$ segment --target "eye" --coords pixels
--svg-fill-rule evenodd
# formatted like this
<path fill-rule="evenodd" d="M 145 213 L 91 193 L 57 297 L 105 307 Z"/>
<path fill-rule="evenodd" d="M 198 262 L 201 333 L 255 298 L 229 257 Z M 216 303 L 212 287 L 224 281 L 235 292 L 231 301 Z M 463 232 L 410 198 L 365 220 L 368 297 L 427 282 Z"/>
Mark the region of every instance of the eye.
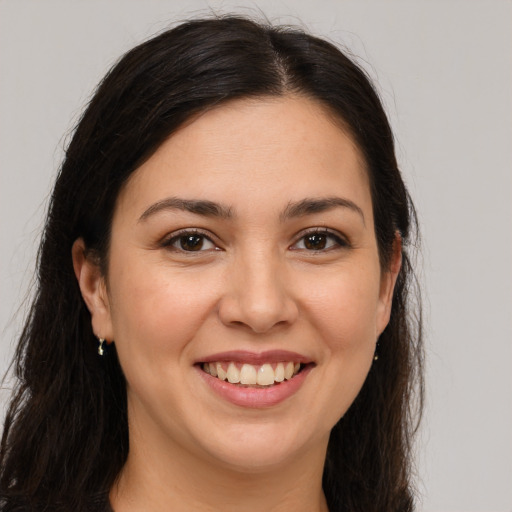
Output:
<path fill-rule="evenodd" d="M 291 248 L 294 249 L 312 251 L 323 251 L 339 247 L 345 247 L 349 245 L 344 239 L 328 231 L 317 231 L 310 232 L 301 237 Z"/>
<path fill-rule="evenodd" d="M 164 247 L 170 247 L 179 251 L 190 252 L 199 252 L 213 250 L 217 249 L 216 245 L 204 234 L 200 232 L 190 231 L 184 231 L 172 237 L 164 243 Z"/>

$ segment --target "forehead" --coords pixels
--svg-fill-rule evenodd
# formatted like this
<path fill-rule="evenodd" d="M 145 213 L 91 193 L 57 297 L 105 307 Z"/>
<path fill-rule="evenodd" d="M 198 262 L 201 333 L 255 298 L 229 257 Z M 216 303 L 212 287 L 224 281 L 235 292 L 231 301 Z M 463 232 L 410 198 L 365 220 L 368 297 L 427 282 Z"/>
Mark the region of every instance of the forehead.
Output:
<path fill-rule="evenodd" d="M 119 204 L 129 199 L 130 204 L 143 209 L 150 202 L 173 196 L 201 198 L 222 202 L 243 202 L 243 205 L 262 206 L 270 201 L 298 201 L 305 197 L 330 196 L 334 193 L 349 195 L 351 200 L 365 205 L 369 199 L 369 188 L 364 159 L 354 140 L 330 112 L 317 102 L 303 97 L 271 97 L 266 98 L 234 100 L 196 116 L 168 138 L 158 149 L 130 178 L 120 194 Z"/>

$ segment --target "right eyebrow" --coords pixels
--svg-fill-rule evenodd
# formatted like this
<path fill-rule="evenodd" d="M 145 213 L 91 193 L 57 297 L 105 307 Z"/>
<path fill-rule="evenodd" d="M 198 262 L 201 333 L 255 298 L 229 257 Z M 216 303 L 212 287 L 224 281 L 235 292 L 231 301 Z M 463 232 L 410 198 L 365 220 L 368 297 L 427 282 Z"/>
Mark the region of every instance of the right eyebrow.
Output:
<path fill-rule="evenodd" d="M 345 208 L 357 214 L 365 226 L 365 219 L 363 211 L 358 205 L 349 199 L 335 196 L 320 198 L 306 198 L 300 201 L 289 203 L 281 215 L 281 220 L 285 220 L 289 218 L 304 216 L 331 210 L 335 208 Z"/>
<path fill-rule="evenodd" d="M 155 203 L 145 210 L 143 214 L 139 218 L 138 222 L 144 221 L 151 216 L 159 212 L 167 210 L 179 210 L 188 212 L 203 216 L 212 217 L 217 217 L 227 219 L 233 218 L 232 208 L 215 202 L 207 200 L 184 199 L 175 197 L 170 197 Z"/>

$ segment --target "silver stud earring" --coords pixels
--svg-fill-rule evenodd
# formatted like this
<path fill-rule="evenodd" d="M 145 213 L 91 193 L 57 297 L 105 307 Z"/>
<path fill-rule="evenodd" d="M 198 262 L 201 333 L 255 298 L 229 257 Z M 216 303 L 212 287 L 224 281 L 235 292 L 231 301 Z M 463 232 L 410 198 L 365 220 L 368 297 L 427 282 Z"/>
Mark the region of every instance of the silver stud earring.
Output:
<path fill-rule="evenodd" d="M 98 354 L 101 356 L 105 355 L 104 354 L 103 344 L 105 341 L 106 340 L 102 338 L 98 338 L 99 343 L 98 350 Z"/>

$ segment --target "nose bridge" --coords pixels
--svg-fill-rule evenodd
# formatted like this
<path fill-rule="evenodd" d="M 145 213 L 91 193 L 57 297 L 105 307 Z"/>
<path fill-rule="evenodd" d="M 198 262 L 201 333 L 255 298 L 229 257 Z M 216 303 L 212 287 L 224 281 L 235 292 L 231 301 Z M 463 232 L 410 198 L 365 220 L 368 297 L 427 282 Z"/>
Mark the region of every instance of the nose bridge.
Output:
<path fill-rule="evenodd" d="M 243 325 L 258 333 L 266 332 L 278 324 L 282 325 L 292 323 L 297 317 L 297 308 L 290 291 L 286 276 L 285 261 L 270 244 L 262 244 L 266 247 L 250 248 L 240 251 L 234 259 L 233 266 L 230 273 L 228 290 L 220 311 L 224 323 Z"/>

